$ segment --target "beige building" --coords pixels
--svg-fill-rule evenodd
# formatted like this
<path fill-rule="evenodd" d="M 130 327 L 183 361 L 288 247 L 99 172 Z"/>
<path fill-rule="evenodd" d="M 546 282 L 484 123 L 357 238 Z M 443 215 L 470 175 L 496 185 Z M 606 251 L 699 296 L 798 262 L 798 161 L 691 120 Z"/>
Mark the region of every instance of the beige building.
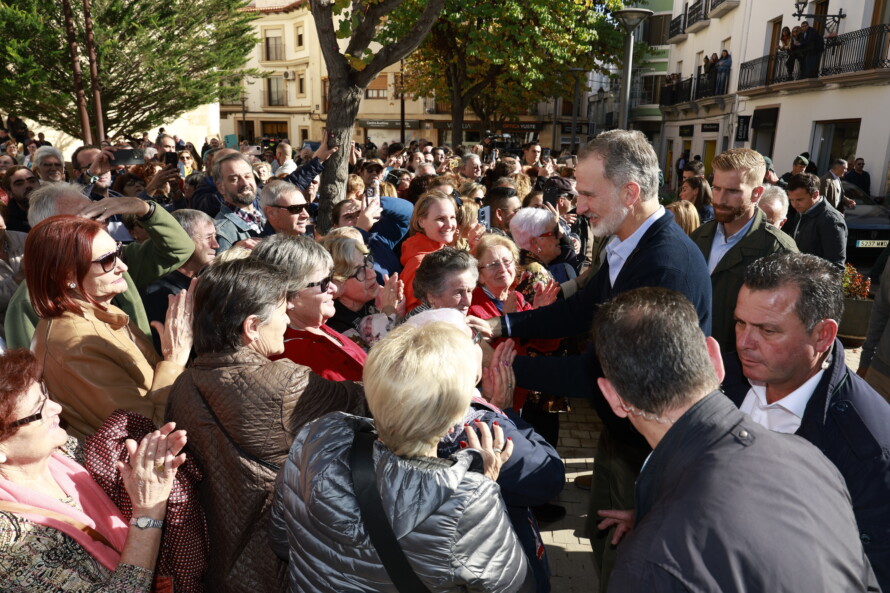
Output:
<path fill-rule="evenodd" d="M 296 146 L 321 139 L 329 107 L 327 74 L 312 15 L 305 0 L 288 3 L 284 0 L 255 0 L 245 9 L 262 15 L 254 22 L 260 40 L 246 66 L 269 73 L 268 78 L 247 79 L 240 101 L 220 105 L 220 128 L 222 136 L 234 134 L 258 143 L 262 138 L 288 139 Z M 401 140 L 401 98 L 397 92 L 401 65 L 394 64 L 381 73 L 366 89 L 355 126 L 355 140 L 363 143 L 370 137 L 376 144 Z M 405 140 L 422 139 L 439 144 L 451 142 L 451 119 L 448 106 L 431 100 L 405 97 Z M 537 137 L 552 137 L 553 116 L 538 115 L 533 107 L 530 114 L 504 123 L 497 132 L 508 133 L 521 142 Z M 478 120 L 469 110 L 465 116 L 465 142 L 479 141 L 484 133 Z"/>

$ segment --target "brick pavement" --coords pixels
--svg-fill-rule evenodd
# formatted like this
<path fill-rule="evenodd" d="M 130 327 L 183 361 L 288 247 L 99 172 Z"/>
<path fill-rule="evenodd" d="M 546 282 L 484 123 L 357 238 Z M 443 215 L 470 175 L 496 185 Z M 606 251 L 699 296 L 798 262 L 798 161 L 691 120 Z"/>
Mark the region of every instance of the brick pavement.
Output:
<path fill-rule="evenodd" d="M 573 484 L 574 477 L 591 471 L 594 463 L 593 453 L 602 425 L 590 403 L 586 400 L 572 399 L 573 412 L 561 415 L 559 451 L 566 465 L 566 486 L 556 502 L 566 507 L 567 511 L 566 517 L 559 521 L 541 526 L 542 537 L 550 559 L 552 574 L 552 589 L 554 593 L 590 593 L 598 589 L 598 579 L 593 566 L 591 549 L 588 538 L 584 535 L 587 516 L 589 491 L 580 490 Z M 860 349 L 845 349 L 845 359 L 848 366 L 854 370 L 858 367 Z"/>

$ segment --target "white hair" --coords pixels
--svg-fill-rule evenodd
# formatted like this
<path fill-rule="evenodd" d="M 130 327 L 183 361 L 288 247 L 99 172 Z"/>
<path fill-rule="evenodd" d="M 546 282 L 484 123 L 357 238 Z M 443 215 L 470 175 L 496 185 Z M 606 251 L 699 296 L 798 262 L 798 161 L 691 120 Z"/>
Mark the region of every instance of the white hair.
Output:
<path fill-rule="evenodd" d="M 510 223 L 510 232 L 513 239 L 520 248 L 527 251 L 531 250 L 531 240 L 536 237 L 551 230 L 556 222 L 553 215 L 550 211 L 544 209 L 527 207 L 519 209 L 513 217 Z"/>

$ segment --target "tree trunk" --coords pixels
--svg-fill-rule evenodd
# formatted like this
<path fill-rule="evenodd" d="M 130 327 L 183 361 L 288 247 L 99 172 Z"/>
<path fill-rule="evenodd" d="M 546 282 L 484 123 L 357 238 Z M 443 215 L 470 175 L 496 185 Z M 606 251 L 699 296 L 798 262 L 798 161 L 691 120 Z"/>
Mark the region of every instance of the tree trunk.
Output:
<path fill-rule="evenodd" d="M 341 148 L 326 161 L 325 169 L 322 173 L 318 196 L 319 208 L 316 222 L 318 231 L 325 235 L 331 228 L 331 213 L 334 203 L 345 195 L 345 188 L 348 175 L 348 164 L 354 138 L 354 123 L 359 110 L 363 91 L 348 80 L 336 79 L 332 76 L 330 81 L 331 108 L 328 114 L 327 125 L 329 140 Z"/>

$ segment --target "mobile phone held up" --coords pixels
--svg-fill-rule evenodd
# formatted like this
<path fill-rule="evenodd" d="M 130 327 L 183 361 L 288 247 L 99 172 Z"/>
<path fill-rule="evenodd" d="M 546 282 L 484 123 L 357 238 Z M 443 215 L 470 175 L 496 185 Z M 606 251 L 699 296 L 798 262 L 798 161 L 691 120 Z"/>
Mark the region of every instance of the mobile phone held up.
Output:
<path fill-rule="evenodd" d="M 124 166 L 142 164 L 145 162 L 143 149 L 118 149 L 113 152 L 113 157 L 109 163 L 113 166 Z"/>
<path fill-rule="evenodd" d="M 163 160 L 165 167 L 177 166 L 179 162 L 178 154 L 175 152 L 165 152 Z"/>

